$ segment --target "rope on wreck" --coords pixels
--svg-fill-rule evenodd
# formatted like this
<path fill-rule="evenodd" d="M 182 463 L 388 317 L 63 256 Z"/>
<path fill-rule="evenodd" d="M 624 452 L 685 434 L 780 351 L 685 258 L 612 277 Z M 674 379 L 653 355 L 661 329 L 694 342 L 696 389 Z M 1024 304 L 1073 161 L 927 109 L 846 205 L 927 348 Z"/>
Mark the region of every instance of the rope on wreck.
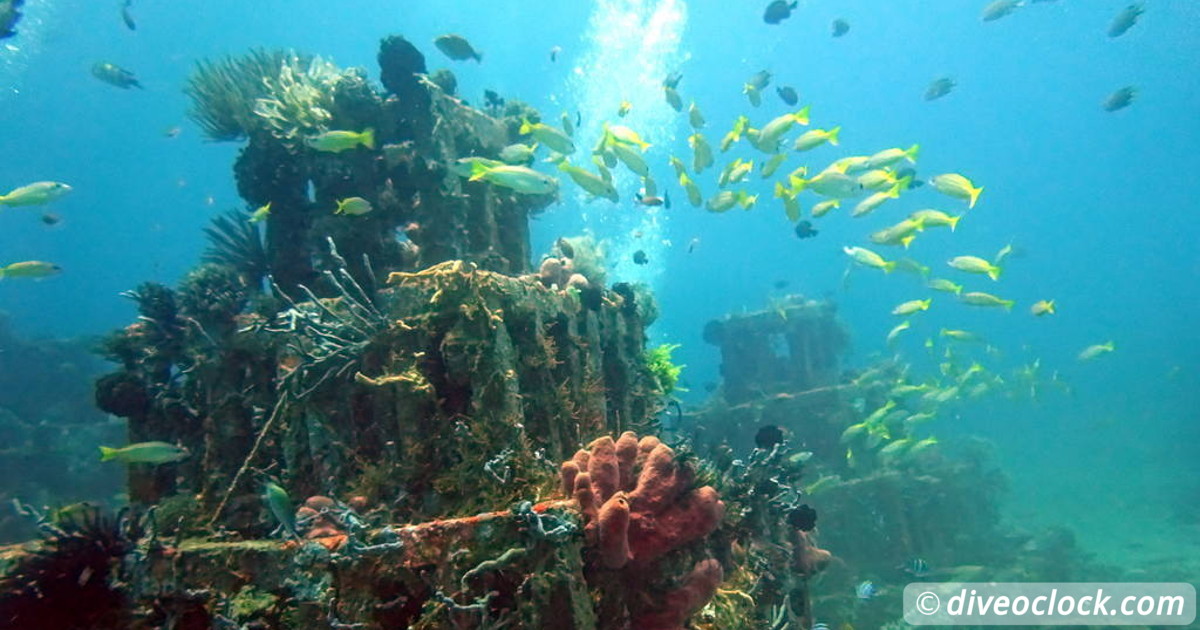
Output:
<path fill-rule="evenodd" d="M 282 392 L 275 404 L 270 415 L 260 430 L 252 447 L 240 468 L 236 473 L 231 483 L 210 519 L 207 527 L 214 527 L 232 495 L 244 474 L 248 471 L 261 446 L 270 430 L 281 415 L 289 396 Z"/>

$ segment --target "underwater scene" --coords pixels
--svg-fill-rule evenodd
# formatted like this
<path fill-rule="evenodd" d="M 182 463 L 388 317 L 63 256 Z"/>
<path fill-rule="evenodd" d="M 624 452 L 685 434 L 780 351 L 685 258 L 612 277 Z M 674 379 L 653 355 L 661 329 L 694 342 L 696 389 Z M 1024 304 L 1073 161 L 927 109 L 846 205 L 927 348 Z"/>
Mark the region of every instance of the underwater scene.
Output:
<path fill-rule="evenodd" d="M 1184 0 L 579 0 L 571 1 L 0 0 L 0 629 L 539 629 L 868 630 L 913 628 L 905 587 L 932 583 L 1200 583 L 1200 244 L 1195 202 L 1200 156 L 1200 3 Z"/>

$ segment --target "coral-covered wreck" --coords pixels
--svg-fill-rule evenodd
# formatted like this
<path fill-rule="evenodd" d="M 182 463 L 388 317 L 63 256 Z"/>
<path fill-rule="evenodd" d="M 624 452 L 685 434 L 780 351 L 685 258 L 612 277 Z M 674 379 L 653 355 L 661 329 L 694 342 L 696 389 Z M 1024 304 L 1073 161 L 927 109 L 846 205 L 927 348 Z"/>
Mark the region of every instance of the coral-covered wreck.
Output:
<path fill-rule="evenodd" d="M 625 283 L 608 286 L 584 239 L 566 239 L 534 270 L 527 219 L 555 200 L 553 195 L 524 195 L 461 176 L 454 166 L 463 157 L 495 158 L 537 112 L 514 101 L 477 111 L 456 97 L 452 74 L 427 72 L 422 54 L 402 37 L 388 37 L 379 50 L 382 91 L 357 72 L 294 53 L 261 51 L 200 66 L 189 85 L 194 117 L 212 140 L 248 139 L 234 167 L 239 191 L 250 208 L 270 206 L 261 225 L 239 210 L 214 221 L 206 260 L 174 289 L 147 283 L 130 292 L 141 317 L 105 341 L 105 354 L 120 367 L 97 382 L 96 401 L 103 410 L 128 420 L 129 442 L 157 440 L 186 446 L 191 456 L 177 464 L 129 466 L 130 508 L 115 521 L 94 513 L 42 520 L 49 537 L 40 545 L 10 549 L 0 556 L 0 618 L 19 627 L 222 628 L 706 628 L 809 627 L 806 580 L 830 560 L 789 514 L 799 508 L 748 497 L 753 475 L 799 474 L 779 449 L 761 455 L 738 475 L 653 437 L 668 381 L 646 362 L 644 330 L 656 312 L 648 291 Z M 322 131 L 374 129 L 376 144 L 334 153 L 315 151 L 304 139 Z M 334 215 L 338 200 L 362 198 L 373 210 L 360 216 Z M 92 590 L 79 605 L 63 575 Z M 78 540 L 107 541 L 80 557 Z"/>

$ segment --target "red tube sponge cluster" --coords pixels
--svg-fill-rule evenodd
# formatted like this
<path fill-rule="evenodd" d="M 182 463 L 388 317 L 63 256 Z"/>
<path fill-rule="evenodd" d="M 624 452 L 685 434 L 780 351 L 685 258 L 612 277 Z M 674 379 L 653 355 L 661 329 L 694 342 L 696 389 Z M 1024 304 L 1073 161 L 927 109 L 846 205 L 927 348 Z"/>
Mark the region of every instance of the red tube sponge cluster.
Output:
<path fill-rule="evenodd" d="M 589 544 L 596 546 L 599 562 L 607 569 L 619 569 L 629 565 L 646 565 L 672 550 L 705 537 L 716 529 L 724 515 L 725 507 L 712 487 L 693 488 L 693 474 L 690 468 L 678 464 L 673 450 L 651 435 L 640 439 L 633 432 L 626 432 L 615 441 L 608 436 L 597 439 L 562 464 L 560 472 L 564 491 L 578 502 L 586 523 L 585 530 Z"/>

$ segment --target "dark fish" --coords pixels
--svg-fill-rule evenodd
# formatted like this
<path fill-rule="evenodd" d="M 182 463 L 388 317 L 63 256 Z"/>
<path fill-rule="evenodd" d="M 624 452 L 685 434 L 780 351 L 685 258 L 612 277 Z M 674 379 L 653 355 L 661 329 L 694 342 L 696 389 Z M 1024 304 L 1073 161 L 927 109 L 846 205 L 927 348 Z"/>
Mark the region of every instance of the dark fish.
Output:
<path fill-rule="evenodd" d="M 924 101 L 934 101 L 947 95 L 956 87 L 956 83 L 953 79 L 946 77 L 941 77 L 931 82 L 924 93 Z"/>
<path fill-rule="evenodd" d="M 642 250 L 637 250 L 632 257 L 633 262 L 638 265 L 643 265 L 648 264 L 649 260 L 647 254 Z"/>
<path fill-rule="evenodd" d="M 763 425 L 756 433 L 754 438 L 755 444 L 759 449 L 768 450 L 783 442 L 785 436 L 781 428 L 775 425 Z"/>
<path fill-rule="evenodd" d="M 790 286 L 790 282 L 786 280 L 778 280 L 773 283 L 773 288 L 777 290 L 782 290 Z"/>
<path fill-rule="evenodd" d="M 560 46 L 554 46 L 550 51 L 550 62 L 556 62 L 558 55 L 562 50 Z"/>
<path fill-rule="evenodd" d="M 503 108 L 505 104 L 505 99 L 500 96 L 499 94 L 494 91 L 486 88 L 484 92 L 485 104 L 486 106 L 492 108 Z"/>
<path fill-rule="evenodd" d="M 130 11 L 132 0 L 126 0 L 121 7 L 121 18 L 127 28 L 132 31 L 136 31 L 136 25 Z"/>
<path fill-rule="evenodd" d="M 796 226 L 794 231 L 797 237 L 803 239 L 814 237 L 819 233 L 819 230 L 815 229 L 810 221 L 806 220 L 801 220 Z"/>
<path fill-rule="evenodd" d="M 842 36 L 849 32 L 850 28 L 850 24 L 845 19 L 839 18 L 833 21 L 831 26 L 832 32 L 832 37 L 837 38 Z"/>
<path fill-rule="evenodd" d="M 92 66 L 92 73 L 97 79 L 114 86 L 124 89 L 128 89 L 134 87 L 141 89 L 142 87 L 133 73 L 111 63 L 103 62 L 98 62 Z"/>
<path fill-rule="evenodd" d="M 777 86 L 777 94 L 783 102 L 789 106 L 795 106 L 798 102 L 798 94 L 795 89 L 789 86 Z"/>
<path fill-rule="evenodd" d="M 807 504 L 803 504 L 787 512 L 787 518 L 788 524 L 802 531 L 812 531 L 815 527 L 817 520 L 817 511 Z"/>
<path fill-rule="evenodd" d="M 778 24 L 789 17 L 798 4 L 798 0 L 789 3 L 785 0 L 773 0 L 766 8 L 763 15 L 763 20 L 768 24 Z"/>
<path fill-rule="evenodd" d="M 682 74 L 678 72 L 673 72 L 666 77 L 663 81 L 663 86 L 673 89 L 677 87 L 682 78 Z"/>
<path fill-rule="evenodd" d="M 556 242 L 556 247 L 563 257 L 569 259 L 573 259 L 575 255 L 573 247 L 568 240 L 560 237 Z"/>
<path fill-rule="evenodd" d="M 895 179 L 900 180 L 906 177 L 910 178 L 907 189 L 913 189 L 921 187 L 925 185 L 924 181 L 917 178 L 915 169 L 906 166 L 897 170 L 895 174 Z"/>
<path fill-rule="evenodd" d="M 1104 110 L 1108 112 L 1114 112 L 1131 105 L 1136 95 L 1136 88 L 1130 86 L 1126 86 L 1114 92 L 1107 97 L 1103 103 Z"/>
<path fill-rule="evenodd" d="M 61 218 L 57 214 L 51 213 L 46 213 L 41 216 L 41 220 L 44 224 L 48 226 L 52 226 L 56 225 L 61 222 Z"/>
<path fill-rule="evenodd" d="M 985 22 L 998 20 L 1010 14 L 1018 8 L 1023 6 L 1023 2 L 1019 0 L 995 0 L 984 8 L 981 19 Z"/>
<path fill-rule="evenodd" d="M 763 70 L 756 73 L 747 80 L 746 84 L 760 91 L 769 85 L 772 76 L 770 72 L 766 70 Z"/>
<path fill-rule="evenodd" d="M 454 34 L 447 34 L 439 36 L 434 40 L 435 46 L 451 59 L 458 61 L 473 59 L 477 62 L 482 62 L 482 54 L 473 48 L 469 41 L 461 36 Z"/>
<path fill-rule="evenodd" d="M 663 197 L 651 196 L 644 196 L 642 192 L 640 191 L 634 194 L 636 201 L 642 205 L 652 207 L 662 206 L 668 210 L 671 206 L 669 196 L 669 192 L 664 192 Z"/>
<path fill-rule="evenodd" d="M 1144 5 L 1141 3 L 1135 3 L 1127 7 L 1119 14 L 1114 19 L 1110 25 L 1107 34 L 1110 38 L 1113 38 L 1121 36 L 1136 24 L 1139 18 L 1144 12 Z"/>

